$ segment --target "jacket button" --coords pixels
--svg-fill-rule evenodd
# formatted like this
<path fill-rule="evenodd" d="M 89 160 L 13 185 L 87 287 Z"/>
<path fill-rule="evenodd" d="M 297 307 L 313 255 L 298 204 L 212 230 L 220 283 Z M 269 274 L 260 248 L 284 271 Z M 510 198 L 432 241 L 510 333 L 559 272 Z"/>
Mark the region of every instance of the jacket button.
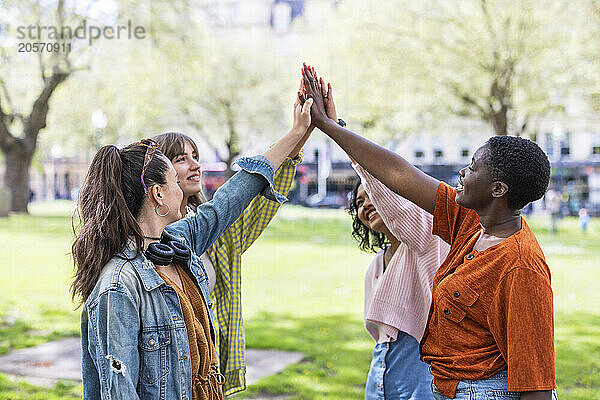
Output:
<path fill-rule="evenodd" d="M 148 344 L 149 346 L 153 346 L 155 345 L 155 341 L 153 338 L 149 340 Z"/>
<path fill-rule="evenodd" d="M 444 309 L 444 314 L 446 315 L 450 315 L 450 310 L 448 309 Z"/>
<path fill-rule="evenodd" d="M 466 257 L 467 260 L 472 260 L 474 257 L 474 255 L 472 254 L 468 254 Z"/>
<path fill-rule="evenodd" d="M 454 297 L 458 298 L 460 296 L 460 292 L 458 291 L 456 291 L 453 293 Z"/>

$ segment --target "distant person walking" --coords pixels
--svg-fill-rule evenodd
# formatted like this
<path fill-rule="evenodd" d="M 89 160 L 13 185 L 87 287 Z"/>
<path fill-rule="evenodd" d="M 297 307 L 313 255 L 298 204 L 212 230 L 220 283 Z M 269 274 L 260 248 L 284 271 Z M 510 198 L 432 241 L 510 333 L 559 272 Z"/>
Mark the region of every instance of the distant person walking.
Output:
<path fill-rule="evenodd" d="M 579 211 L 579 216 L 578 220 L 581 231 L 585 234 L 587 230 L 588 225 L 590 222 L 590 216 L 587 211 L 586 208 L 581 208 Z"/>

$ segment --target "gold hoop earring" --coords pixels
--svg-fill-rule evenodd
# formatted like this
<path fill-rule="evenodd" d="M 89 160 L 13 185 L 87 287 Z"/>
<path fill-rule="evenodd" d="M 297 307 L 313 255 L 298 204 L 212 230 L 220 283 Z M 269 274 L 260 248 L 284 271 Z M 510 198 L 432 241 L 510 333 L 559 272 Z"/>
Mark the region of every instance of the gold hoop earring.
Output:
<path fill-rule="evenodd" d="M 158 216 L 163 217 L 169 214 L 170 212 L 170 208 L 168 204 L 164 203 L 161 205 L 156 205 L 155 208 L 155 212 Z M 159 212 L 159 208 L 163 206 L 166 206 L 167 208 L 167 212 L 163 214 L 161 214 Z"/>

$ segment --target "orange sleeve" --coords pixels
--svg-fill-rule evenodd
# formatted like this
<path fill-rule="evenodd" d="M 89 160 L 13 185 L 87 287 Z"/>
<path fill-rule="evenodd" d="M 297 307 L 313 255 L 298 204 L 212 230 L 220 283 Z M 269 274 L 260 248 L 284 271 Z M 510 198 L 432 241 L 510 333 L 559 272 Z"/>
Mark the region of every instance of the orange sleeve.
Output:
<path fill-rule="evenodd" d="M 520 391 L 550 390 L 556 388 L 555 375 L 554 340 L 553 295 L 549 278 L 532 270 L 524 268 L 516 268 L 509 272 L 500 283 L 488 313 L 488 323 L 495 340 L 508 366 L 508 390 Z"/>
<path fill-rule="evenodd" d="M 438 236 L 443 240 L 451 245 L 456 237 L 463 223 L 467 217 L 475 215 L 475 223 L 478 223 L 478 219 L 477 214 L 473 211 L 460 206 L 455 202 L 456 190 L 444 182 L 440 182 L 437 193 L 433 221 L 433 234 Z M 469 228 L 473 225 L 469 223 Z"/>

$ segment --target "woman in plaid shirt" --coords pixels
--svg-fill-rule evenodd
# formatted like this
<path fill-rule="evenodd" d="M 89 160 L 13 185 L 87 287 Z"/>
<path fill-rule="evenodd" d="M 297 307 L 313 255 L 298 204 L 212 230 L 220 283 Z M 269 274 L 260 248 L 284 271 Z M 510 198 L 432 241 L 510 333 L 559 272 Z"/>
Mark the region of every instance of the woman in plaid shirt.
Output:
<path fill-rule="evenodd" d="M 213 311 L 218 324 L 218 332 L 216 340 L 221 372 L 227 378 L 223 388 L 224 394 L 229 395 L 245 389 L 246 385 L 245 378 L 246 367 L 245 356 L 245 341 L 242 314 L 241 289 L 241 256 L 260 235 L 272 219 L 279 208 L 280 203 L 269 200 L 259 194 L 249 205 L 242 214 L 201 257 L 208 277 Z M 201 172 L 197 146 L 191 138 L 183 133 L 170 132 L 158 135 L 153 138 L 159 145 L 159 150 L 171 160 L 180 177 L 180 186 L 184 193 L 184 198 L 181 208 L 182 215 L 194 213 L 197 206 L 207 200 L 202 193 Z M 296 167 L 302 160 L 302 148 L 313 129 L 309 128 L 303 138 L 276 172 L 274 178 L 273 189 L 286 196 L 290 189 L 296 172 Z"/>

